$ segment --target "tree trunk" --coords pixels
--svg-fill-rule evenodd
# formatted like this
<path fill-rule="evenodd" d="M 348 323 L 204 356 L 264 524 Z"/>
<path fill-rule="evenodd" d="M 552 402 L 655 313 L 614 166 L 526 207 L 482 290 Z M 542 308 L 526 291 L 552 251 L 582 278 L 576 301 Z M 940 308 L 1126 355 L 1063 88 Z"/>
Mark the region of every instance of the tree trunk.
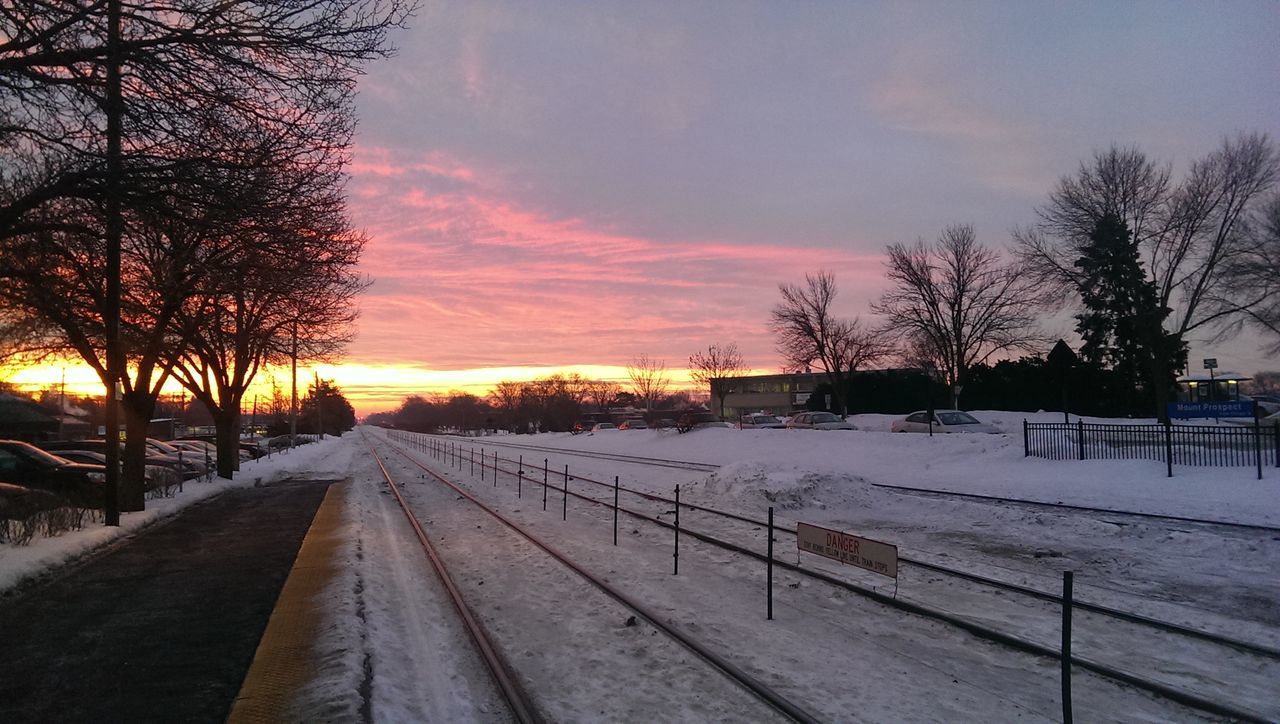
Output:
<path fill-rule="evenodd" d="M 125 512 L 138 512 L 145 510 L 145 471 L 146 441 L 149 431 L 149 425 L 154 406 L 154 400 L 135 392 L 124 395 L 121 407 L 125 420 L 126 436 L 119 493 L 120 511 Z"/>
<path fill-rule="evenodd" d="M 1169 399 L 1168 374 L 1164 360 L 1160 359 L 1158 354 L 1153 354 L 1150 361 L 1151 382 L 1154 401 L 1155 413 L 1154 417 L 1162 423 L 1168 422 L 1168 405 Z"/>
<path fill-rule="evenodd" d="M 239 470 L 239 437 L 240 417 L 237 405 L 227 410 L 215 412 L 213 416 L 216 431 L 217 465 L 217 473 L 219 477 L 231 479 L 235 471 Z"/>

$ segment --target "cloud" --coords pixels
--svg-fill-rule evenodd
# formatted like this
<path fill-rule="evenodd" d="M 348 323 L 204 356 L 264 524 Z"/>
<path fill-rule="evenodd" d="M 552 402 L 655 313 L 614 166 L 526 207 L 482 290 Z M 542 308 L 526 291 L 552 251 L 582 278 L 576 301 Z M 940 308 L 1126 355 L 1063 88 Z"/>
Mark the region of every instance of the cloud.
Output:
<path fill-rule="evenodd" d="M 694 350 L 716 341 L 736 341 L 749 355 L 751 364 L 769 368 L 776 362 L 766 322 L 779 282 L 794 281 L 819 268 L 833 269 L 848 288 L 882 284 L 880 258 L 822 246 L 736 243 L 719 239 L 656 240 L 629 235 L 576 218 L 562 218 L 512 202 L 504 193 L 505 178 L 441 154 L 396 163 L 397 154 L 383 149 L 359 149 L 353 166 L 352 207 L 356 220 L 372 237 L 361 266 L 376 282 L 363 299 L 359 338 L 350 351 L 352 361 L 416 364 L 435 369 L 461 369 L 484 366 L 624 365 L 640 352 L 679 364 Z M 850 300 L 847 314 L 859 312 Z"/>

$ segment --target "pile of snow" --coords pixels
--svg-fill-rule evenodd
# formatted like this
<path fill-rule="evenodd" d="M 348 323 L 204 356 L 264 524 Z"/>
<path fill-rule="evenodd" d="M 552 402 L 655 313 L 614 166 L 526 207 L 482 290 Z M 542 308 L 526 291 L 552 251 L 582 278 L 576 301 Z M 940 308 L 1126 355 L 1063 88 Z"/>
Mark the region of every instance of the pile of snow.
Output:
<path fill-rule="evenodd" d="M 807 507 L 825 508 L 830 497 L 838 497 L 842 504 L 848 504 L 853 499 L 868 500 L 873 492 L 865 479 L 840 472 L 823 470 L 797 464 L 752 460 L 729 463 L 707 477 L 705 490 L 709 495 L 722 499 L 728 497 L 736 498 L 749 507 L 763 501 L 782 510 L 795 510 Z"/>

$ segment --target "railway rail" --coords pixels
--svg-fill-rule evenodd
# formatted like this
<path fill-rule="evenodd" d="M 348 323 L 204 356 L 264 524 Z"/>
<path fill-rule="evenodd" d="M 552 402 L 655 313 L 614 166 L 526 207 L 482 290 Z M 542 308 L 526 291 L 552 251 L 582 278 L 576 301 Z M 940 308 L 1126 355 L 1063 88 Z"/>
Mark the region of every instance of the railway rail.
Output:
<path fill-rule="evenodd" d="M 792 721 L 810 724 L 820 721 L 803 708 L 772 689 L 670 622 L 667 618 L 641 604 L 604 580 L 586 570 L 509 518 L 501 514 L 466 490 L 410 457 L 405 457 L 433 479 L 447 487 L 556 560 L 564 566 L 712 666 L 727 679 Z M 435 549 L 375 448 L 370 444 L 369 449 L 399 505 L 404 512 L 466 625 L 496 684 L 510 705 L 514 717 L 521 722 L 540 722 L 544 720 L 531 696 L 518 683 L 509 663 L 470 610 L 453 583 L 442 558 Z"/>
<path fill-rule="evenodd" d="M 950 491 L 945 491 L 907 486 L 875 483 L 874 487 L 920 495 L 939 497 L 949 497 L 1002 503 L 1041 508 L 1067 510 L 1109 515 L 1123 516 L 1243 530 L 1259 531 L 1271 533 L 1280 533 L 1280 527 L 1159 514 L 1118 510 L 1060 503 L 1055 503 Z"/>
<path fill-rule="evenodd" d="M 1194 524 L 1235 529 L 1280 533 L 1280 527 L 1182 516 L 1178 516 L 1049 502 L 880 483 L 872 483 L 872 487 L 906 493 L 942 497 L 951 497 L 1017 505 L 1050 510 L 1065 510 Z M 719 464 L 689 461 L 684 461 L 593 451 L 570 450 L 562 448 L 514 443 L 487 437 L 483 439 L 483 446 L 528 450 L 543 453 L 605 460 L 630 464 L 679 469 L 701 472 L 714 472 L 723 466 Z M 461 440 L 468 440 L 478 444 L 474 439 L 445 435 L 431 435 L 423 433 L 410 433 L 425 435 L 429 438 L 444 440 L 451 444 L 462 445 Z"/>
<path fill-rule="evenodd" d="M 505 441 L 495 441 L 491 438 L 485 438 L 485 446 L 497 446 L 513 449 L 597 459 L 655 467 L 660 467 L 705 472 L 713 472 L 722 466 L 718 464 L 666 459 L 591 451 L 573 450 Z M 452 444 L 462 444 L 458 441 L 468 438 L 456 438 Z"/>
<path fill-rule="evenodd" d="M 774 559 L 773 565 L 890 605 L 951 623 L 979 636 L 1042 656 L 1059 657 L 1060 651 L 982 625 L 970 618 L 897 599 L 831 575 Z M 1115 667 L 1072 655 L 1073 665 L 1152 692 L 1207 712 L 1248 721 L 1268 721 L 1264 716 L 1156 681 L 1146 679 Z M 1268 661 L 1280 660 L 1280 649 L 1224 636 L 1130 612 L 1074 599 L 1072 604 L 1074 608 L 1225 647 Z M 900 563 L 1002 590 L 1011 591 L 1052 604 L 1062 605 L 1062 596 L 900 555 Z M 682 534 L 712 545 L 760 560 L 765 559 L 763 554 L 704 532 L 693 530 L 686 525 L 679 528 Z M 526 470 L 502 468 L 502 463 L 518 465 L 518 461 L 498 458 L 496 453 L 480 463 L 481 469 L 521 478 L 533 485 L 544 485 L 543 481 L 525 475 Z M 767 522 L 712 508 L 681 503 L 681 509 L 696 510 L 760 528 L 767 527 Z M 656 514 L 619 507 L 620 511 L 632 517 L 667 528 L 674 527 Z M 613 503 L 574 491 L 558 488 L 546 483 L 552 490 L 600 506 L 611 507 Z M 643 491 L 618 488 L 632 495 L 667 506 L 676 503 L 673 499 Z M 578 475 L 571 480 L 611 489 L 615 485 Z M 795 534 L 794 528 L 774 527 L 774 532 Z M 627 462 L 638 462 L 638 456 L 624 456 Z M 405 456 L 415 464 L 426 468 L 411 456 Z M 549 448 L 558 454 L 565 451 Z"/>

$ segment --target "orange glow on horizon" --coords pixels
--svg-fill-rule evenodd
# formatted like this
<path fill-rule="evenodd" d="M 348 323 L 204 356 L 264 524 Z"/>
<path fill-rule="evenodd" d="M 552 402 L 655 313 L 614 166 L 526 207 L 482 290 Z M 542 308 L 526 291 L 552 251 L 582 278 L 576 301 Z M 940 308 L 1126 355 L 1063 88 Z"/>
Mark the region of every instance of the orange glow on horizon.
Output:
<path fill-rule="evenodd" d="M 619 383 L 625 389 L 628 383 L 626 368 L 622 366 L 592 365 L 490 367 L 456 370 L 434 370 L 417 366 L 348 363 L 331 365 L 298 366 L 299 395 L 304 394 L 317 373 L 325 380 L 332 380 L 343 392 L 360 416 L 396 409 L 407 396 L 441 394 L 457 391 L 485 397 L 499 381 L 526 382 L 556 374 L 578 374 L 589 379 L 603 379 Z M 0 369 L 0 379 L 23 393 L 58 388 L 65 373 L 65 388 L 68 396 L 102 396 L 104 387 L 91 368 L 78 361 Z M 261 372 L 245 396 L 246 404 L 251 406 L 254 395 L 266 399 L 272 395 L 272 380 L 287 396 L 290 372 L 286 366 Z M 668 369 L 672 391 L 695 389 L 686 369 Z M 171 379 L 164 388 L 164 396 L 182 394 L 182 387 Z M 747 374 L 766 374 L 769 370 L 753 370 Z"/>

